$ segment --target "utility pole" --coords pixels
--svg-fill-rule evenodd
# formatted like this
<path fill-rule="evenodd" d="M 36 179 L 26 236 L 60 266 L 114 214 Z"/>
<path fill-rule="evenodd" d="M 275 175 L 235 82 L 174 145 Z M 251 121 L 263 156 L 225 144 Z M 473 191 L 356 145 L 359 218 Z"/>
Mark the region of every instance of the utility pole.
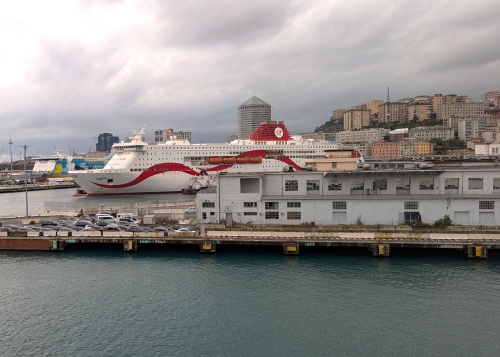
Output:
<path fill-rule="evenodd" d="M 23 149 L 24 147 L 24 163 L 25 181 L 25 186 L 26 204 L 26 220 L 29 216 L 28 211 L 28 179 L 27 175 L 26 158 L 26 151 L 29 146 L 25 145 L 22 146 Z"/>
<path fill-rule="evenodd" d="M 11 176 L 12 178 L 13 164 L 12 147 L 13 141 L 12 143 L 11 136 L 9 140 L 10 150 L 10 158 L 11 163 L 10 168 Z"/>

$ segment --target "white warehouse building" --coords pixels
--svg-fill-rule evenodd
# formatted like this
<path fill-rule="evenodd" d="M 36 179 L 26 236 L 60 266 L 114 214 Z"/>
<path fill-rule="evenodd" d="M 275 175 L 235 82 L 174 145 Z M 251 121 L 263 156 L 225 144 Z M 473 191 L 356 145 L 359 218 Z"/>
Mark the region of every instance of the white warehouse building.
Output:
<path fill-rule="evenodd" d="M 412 165 L 397 164 L 392 168 L 387 168 L 341 172 L 326 172 L 310 171 L 271 173 L 236 174 L 218 175 L 217 186 L 202 190 L 197 195 L 197 216 L 199 223 L 219 223 L 223 221 L 259 224 L 299 225 L 312 222 L 323 225 L 342 224 L 414 224 L 418 222 L 431 224 L 447 215 L 452 219 L 454 225 L 497 225 L 500 215 L 500 170 L 494 166 L 441 168 L 437 167 L 427 168 L 423 165 L 413 163 L 413 168 L 407 168 Z"/>

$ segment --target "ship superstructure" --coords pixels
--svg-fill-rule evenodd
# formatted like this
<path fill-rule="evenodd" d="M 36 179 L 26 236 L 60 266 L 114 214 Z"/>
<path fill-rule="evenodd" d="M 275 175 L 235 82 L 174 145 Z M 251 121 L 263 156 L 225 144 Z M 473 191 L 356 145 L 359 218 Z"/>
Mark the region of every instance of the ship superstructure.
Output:
<path fill-rule="evenodd" d="M 112 150 L 114 154 L 103 169 L 92 170 L 70 171 L 70 174 L 81 188 L 89 195 L 127 194 L 136 193 L 157 193 L 180 192 L 188 187 L 193 177 L 203 176 L 203 182 L 214 180 L 218 172 L 277 172 L 287 170 L 301 170 L 304 166 L 303 159 L 325 157 L 325 151 L 339 149 L 335 142 L 305 140 L 299 136 L 291 136 L 282 121 L 268 121 L 263 123 L 245 140 L 236 140 L 229 143 L 203 144 L 192 144 L 184 140 L 178 140 L 174 137 L 161 144 L 144 142 L 145 129 L 134 132 L 128 141 L 114 144 Z M 359 152 L 354 150 L 352 154 L 359 158 Z"/>

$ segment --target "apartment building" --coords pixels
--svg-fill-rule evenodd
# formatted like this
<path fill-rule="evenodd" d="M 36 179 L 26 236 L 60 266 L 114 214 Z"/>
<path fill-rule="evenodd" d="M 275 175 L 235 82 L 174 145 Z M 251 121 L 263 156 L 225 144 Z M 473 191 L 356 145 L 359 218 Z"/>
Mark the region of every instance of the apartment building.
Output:
<path fill-rule="evenodd" d="M 381 128 L 379 129 L 367 129 L 356 131 L 342 131 L 336 134 L 336 141 L 339 143 L 351 143 L 368 142 L 380 140 L 383 140 L 385 136 L 389 135 L 390 130 Z"/>
<path fill-rule="evenodd" d="M 401 157 L 405 157 L 416 156 L 417 151 L 416 150 L 416 140 L 413 138 L 408 138 L 401 141 L 400 142 L 400 155 Z"/>
<path fill-rule="evenodd" d="M 167 129 L 160 129 L 155 131 L 154 133 L 154 137 L 156 142 L 163 142 L 171 140 L 175 138 L 177 140 L 185 140 L 191 143 L 192 133 L 193 132 L 188 132 L 180 131 L 176 132 L 171 128 Z"/>
<path fill-rule="evenodd" d="M 408 119 L 408 109 L 407 111 L 408 103 L 393 103 L 387 102 L 379 105 L 379 122 L 381 123 L 402 122 L 406 122 Z"/>
<path fill-rule="evenodd" d="M 407 109 L 408 111 L 408 121 L 413 121 L 415 117 L 419 122 L 426 120 L 431 119 L 432 109 L 432 103 L 429 101 L 425 102 L 414 102 L 409 104 Z"/>
<path fill-rule="evenodd" d="M 434 153 L 434 148 L 436 145 L 432 143 L 428 142 L 421 141 L 417 141 L 416 144 L 416 156 L 433 155 Z"/>
<path fill-rule="evenodd" d="M 485 127 L 485 122 L 486 122 L 484 118 L 467 118 L 459 121 L 458 132 L 458 138 L 463 141 L 468 141 L 474 138 L 481 137 L 485 131 L 486 125 Z"/>
<path fill-rule="evenodd" d="M 438 113 L 439 105 L 444 104 L 466 103 L 472 103 L 472 99 L 467 96 L 458 96 L 455 94 L 444 95 L 440 94 L 435 94 L 432 100 L 433 110 L 433 112 L 437 114 Z"/>
<path fill-rule="evenodd" d="M 447 103 L 439 104 L 437 110 L 437 120 L 443 120 L 448 117 L 455 115 L 466 117 L 478 117 L 484 115 L 484 103 L 470 103 Z"/>
<path fill-rule="evenodd" d="M 389 142 L 382 140 L 384 141 L 372 141 L 372 158 L 377 159 L 401 159 L 401 150 L 400 141 L 396 142 Z"/>
<path fill-rule="evenodd" d="M 370 125 L 370 117 L 371 111 L 364 109 L 350 109 L 343 113 L 343 129 L 347 131 L 352 130 L 357 130 L 361 129 Z"/>
<path fill-rule="evenodd" d="M 374 115 L 378 115 L 379 105 L 383 104 L 385 102 L 382 100 L 373 100 L 366 103 L 366 109 L 371 111 L 371 114 Z"/>
<path fill-rule="evenodd" d="M 435 126 L 433 127 L 421 127 L 413 128 L 409 130 L 409 137 L 413 137 L 418 141 L 429 141 L 434 138 L 441 139 L 445 141 L 454 138 L 454 131 L 452 128 L 445 126 Z"/>

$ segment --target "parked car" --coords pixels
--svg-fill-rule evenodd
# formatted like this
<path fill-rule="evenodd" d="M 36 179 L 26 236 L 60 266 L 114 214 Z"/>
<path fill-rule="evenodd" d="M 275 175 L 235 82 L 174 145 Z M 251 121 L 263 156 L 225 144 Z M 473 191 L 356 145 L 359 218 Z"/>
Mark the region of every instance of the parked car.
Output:
<path fill-rule="evenodd" d="M 15 232 L 18 231 L 10 227 L 6 227 L 7 226 L 3 227 L 0 227 L 0 232 Z"/>
<path fill-rule="evenodd" d="M 152 228 L 153 232 L 173 232 L 173 229 L 169 227 L 165 227 L 161 226 L 160 227 L 156 227 Z"/>
<path fill-rule="evenodd" d="M 177 232 L 198 232 L 198 231 L 193 229 L 189 227 L 184 227 L 180 228 L 174 231 Z"/>
<path fill-rule="evenodd" d="M 53 220 L 40 220 L 40 223 L 42 227 L 45 226 L 57 226 L 58 224 L 58 222 Z"/>

